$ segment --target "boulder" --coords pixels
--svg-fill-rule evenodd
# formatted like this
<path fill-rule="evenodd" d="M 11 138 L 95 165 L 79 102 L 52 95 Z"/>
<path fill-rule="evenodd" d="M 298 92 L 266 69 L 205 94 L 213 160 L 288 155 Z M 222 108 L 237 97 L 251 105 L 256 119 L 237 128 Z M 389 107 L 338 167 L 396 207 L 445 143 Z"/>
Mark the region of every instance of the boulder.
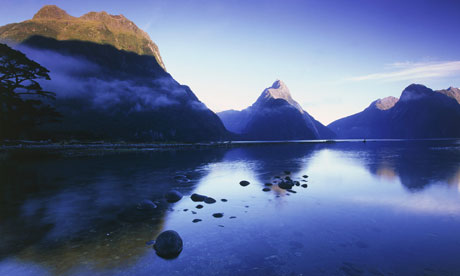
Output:
<path fill-rule="evenodd" d="M 168 202 L 173 203 L 178 201 L 184 196 L 181 193 L 175 190 L 172 190 L 165 194 L 165 198 Z"/>
<path fill-rule="evenodd" d="M 191 195 L 191 200 L 195 202 L 202 202 L 207 198 L 206 196 L 194 193 L 194 194 Z"/>
<path fill-rule="evenodd" d="M 181 238 L 177 232 L 172 230 L 168 230 L 161 233 L 157 238 L 153 247 L 155 250 L 158 256 L 169 259 L 177 257 L 181 252 L 183 248 L 183 242 Z"/>

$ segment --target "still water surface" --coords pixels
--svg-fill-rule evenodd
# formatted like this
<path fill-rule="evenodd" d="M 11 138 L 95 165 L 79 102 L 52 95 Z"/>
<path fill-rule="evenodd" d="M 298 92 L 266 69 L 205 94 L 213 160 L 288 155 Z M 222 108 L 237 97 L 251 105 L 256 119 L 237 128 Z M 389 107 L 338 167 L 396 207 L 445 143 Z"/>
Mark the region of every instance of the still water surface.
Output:
<path fill-rule="evenodd" d="M 0 155 L 0 275 L 303 275 L 460 275 L 460 141 L 449 141 L 416 141 L 344 142 L 332 144 L 291 144 L 242 146 L 228 149 L 220 148 L 180 150 L 90 153 L 82 155 L 31 153 L 11 151 Z M 167 261 L 157 256 L 149 243 L 161 232 L 170 229 L 177 231 L 184 240 L 184 249 L 178 258 Z M 268 192 L 263 192 L 264 184 L 275 180 L 275 176 L 286 177 L 285 171 L 291 171 L 291 178 L 301 181 L 306 174 L 308 188 L 294 187 L 296 194 L 274 187 Z M 216 204 L 207 204 L 199 210 L 189 196 L 193 193 L 203 194 L 217 199 Z M 178 203 L 169 204 L 164 201 L 163 194 L 173 188 L 185 195 Z M 136 207 L 144 198 L 159 203 L 154 212 L 139 211 Z M 239 185 L 242 179 L 252 183 L 245 188 Z M 212 213 L 223 212 L 223 218 L 213 218 Z M 194 224 L 196 218 L 203 220 Z"/>

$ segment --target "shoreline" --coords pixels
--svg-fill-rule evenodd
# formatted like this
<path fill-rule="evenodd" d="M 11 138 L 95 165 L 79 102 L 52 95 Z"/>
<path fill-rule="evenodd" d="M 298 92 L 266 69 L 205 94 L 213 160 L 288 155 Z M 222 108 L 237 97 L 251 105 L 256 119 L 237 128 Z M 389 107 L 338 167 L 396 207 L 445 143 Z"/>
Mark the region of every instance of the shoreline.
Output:
<path fill-rule="evenodd" d="M 4 151 L 18 149 L 64 150 L 146 150 L 184 149 L 220 148 L 228 148 L 240 146 L 266 145 L 281 144 L 324 144 L 347 143 L 388 142 L 415 141 L 441 141 L 460 140 L 460 138 L 435 138 L 431 139 L 347 139 L 325 140 L 292 140 L 270 141 L 228 141 L 210 142 L 188 143 L 167 142 L 159 143 L 128 143 L 122 142 L 114 143 L 101 141 L 95 142 L 82 142 L 78 141 L 72 142 L 59 142 L 37 141 L 9 141 L 0 143 L 0 151 Z"/>

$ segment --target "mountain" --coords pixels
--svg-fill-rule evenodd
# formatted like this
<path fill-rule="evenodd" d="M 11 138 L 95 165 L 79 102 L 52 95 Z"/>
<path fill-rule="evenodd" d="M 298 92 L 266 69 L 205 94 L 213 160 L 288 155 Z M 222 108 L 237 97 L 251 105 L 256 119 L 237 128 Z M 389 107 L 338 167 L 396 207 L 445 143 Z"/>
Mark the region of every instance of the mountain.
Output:
<path fill-rule="evenodd" d="M 367 108 L 361 112 L 335 121 L 328 125 L 329 128 L 336 132 L 339 138 L 403 138 L 407 139 L 428 138 L 445 138 L 460 137 L 460 105 L 456 97 L 458 92 L 451 88 L 436 92 L 422 85 L 416 84 L 410 84 L 402 93 L 399 99 L 392 97 L 378 100 L 374 102 Z"/>
<path fill-rule="evenodd" d="M 257 140 L 291 140 L 314 139 L 326 139 L 333 138 L 335 134 L 311 116 L 293 99 L 287 86 L 282 81 L 278 80 L 270 87 L 265 89 L 253 105 L 241 111 L 230 110 L 217 113 L 228 130 L 240 135 L 240 139 Z"/>
<path fill-rule="evenodd" d="M 45 6 L 30 20 L 0 27 L 0 37 L 9 41 L 17 41 L 15 48 L 23 52 L 30 58 L 36 61 L 50 70 L 51 81 L 40 81 L 44 89 L 56 93 L 56 108 L 63 115 L 61 122 L 43 125 L 34 139 L 50 138 L 57 139 L 66 139 L 70 138 L 136 141 L 180 141 L 191 142 L 227 139 L 228 133 L 218 116 L 206 107 L 187 86 L 178 84 L 170 74 L 166 72 L 157 47 L 136 25 L 122 16 L 91 12 L 78 18 L 71 16 L 55 6 Z"/>
<path fill-rule="evenodd" d="M 113 46 L 120 50 L 130 51 L 142 55 L 149 55 L 154 56 L 157 61 L 164 70 L 165 68 L 157 46 L 150 38 L 148 34 L 140 29 L 131 21 L 126 18 L 122 15 L 111 15 L 105 12 L 90 12 L 79 17 L 70 16 L 67 12 L 54 5 L 46 5 L 37 12 L 31 20 L 27 20 L 23 22 L 10 24 L 0 27 L 0 39 L 6 39 L 19 43 L 34 35 L 52 38 L 59 40 L 75 40 L 93 42 L 100 44 L 108 44 Z"/>
<path fill-rule="evenodd" d="M 447 89 L 439 90 L 435 91 L 438 92 L 454 99 L 460 104 L 460 89 L 458 88 L 450 87 Z"/>

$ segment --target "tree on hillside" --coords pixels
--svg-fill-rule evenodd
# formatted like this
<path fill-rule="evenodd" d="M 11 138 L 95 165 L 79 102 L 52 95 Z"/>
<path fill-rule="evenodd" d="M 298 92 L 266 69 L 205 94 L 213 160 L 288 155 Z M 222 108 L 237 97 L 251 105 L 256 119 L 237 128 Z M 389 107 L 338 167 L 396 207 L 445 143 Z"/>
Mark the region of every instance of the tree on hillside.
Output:
<path fill-rule="evenodd" d="M 56 121 L 60 115 L 50 104 L 55 98 L 55 93 L 43 90 L 38 80 L 50 80 L 49 71 L 38 63 L 28 58 L 22 52 L 15 50 L 4 44 L 0 44 L 0 139 L 15 139 L 27 137 L 30 135 L 35 126 L 39 125 L 45 122 Z"/>

